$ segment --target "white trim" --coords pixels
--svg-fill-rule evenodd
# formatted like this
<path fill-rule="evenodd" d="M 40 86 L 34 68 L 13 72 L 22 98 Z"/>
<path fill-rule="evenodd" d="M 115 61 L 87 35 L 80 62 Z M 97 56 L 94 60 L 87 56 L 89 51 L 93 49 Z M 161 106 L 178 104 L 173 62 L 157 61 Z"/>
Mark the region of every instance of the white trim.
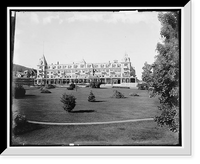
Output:
<path fill-rule="evenodd" d="M 43 9 L 48 10 L 84 10 L 82 9 L 87 10 L 131 10 L 148 9 L 182 9 L 182 7 L 130 7 L 126 6 L 128 7 L 8 7 L 9 10 L 45 10 Z M 122 12 L 127 12 L 125 11 L 119 11 Z"/>

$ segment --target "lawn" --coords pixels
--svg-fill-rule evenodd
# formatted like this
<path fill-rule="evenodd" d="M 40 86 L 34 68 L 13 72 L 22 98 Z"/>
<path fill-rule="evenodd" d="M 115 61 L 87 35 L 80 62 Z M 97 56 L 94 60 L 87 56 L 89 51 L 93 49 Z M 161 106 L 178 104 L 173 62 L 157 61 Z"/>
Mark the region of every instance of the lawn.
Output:
<path fill-rule="evenodd" d="M 153 117 L 159 112 L 157 108 L 159 103 L 157 98 L 149 98 L 147 91 L 140 90 L 134 89 L 117 89 L 127 97 L 124 99 L 120 99 L 110 98 L 113 94 L 115 89 L 109 88 L 96 89 L 86 88 L 80 88 L 76 91 L 77 90 L 68 90 L 65 88 L 56 88 L 49 90 L 53 93 L 48 94 L 40 93 L 40 89 L 30 89 L 26 90 L 26 96 L 21 99 L 13 99 L 13 111 L 17 110 L 22 114 L 26 115 L 27 119 L 32 121 L 55 122 L 59 123 L 72 122 L 92 122 L 111 121 L 126 120 L 130 119 L 147 118 Z M 73 94 L 76 98 L 77 103 L 72 113 L 65 112 L 61 104 L 60 99 L 63 93 Z M 91 89 L 94 94 L 96 98 L 97 102 L 88 102 L 87 99 Z M 131 92 L 137 93 L 140 95 L 139 97 L 129 96 Z"/>
<path fill-rule="evenodd" d="M 12 111 L 18 110 L 21 114 L 25 114 L 28 120 L 46 122 L 65 123 L 69 122 L 70 123 L 115 121 L 153 117 L 160 111 L 156 108 L 159 104 L 158 98 L 149 98 L 147 91 L 134 89 L 127 89 L 117 88 L 117 90 L 124 94 L 127 98 L 123 99 L 116 99 L 111 97 L 116 89 L 108 88 L 95 89 L 87 88 L 80 88 L 77 90 L 68 90 L 65 88 L 57 88 L 49 90 L 53 93 L 47 94 L 42 94 L 39 89 L 33 88 L 28 88 L 26 91 L 26 96 L 21 99 L 13 99 Z M 142 121 L 140 122 L 132 122 L 111 124 L 93 125 L 70 125 L 66 126 L 48 125 L 39 125 L 36 130 L 17 136 L 12 136 L 11 145 L 44 145 L 67 146 L 71 143 L 81 146 L 100 145 L 157 145 L 179 145 L 179 138 L 177 133 L 172 133 L 167 129 L 158 127 L 154 121 Z M 63 110 L 60 98 L 63 93 L 73 94 L 77 99 L 77 104 L 71 114 Z M 96 97 L 97 102 L 88 102 L 87 99 L 91 89 Z M 139 97 L 128 96 L 130 92 L 137 93 Z"/>
<path fill-rule="evenodd" d="M 28 146 L 35 145 L 35 146 L 39 145 L 43 145 L 68 146 L 71 142 L 77 146 L 106 146 L 110 145 L 119 146 L 131 145 L 129 146 L 145 145 L 158 146 L 171 145 L 171 146 L 175 145 L 179 145 L 178 134 L 171 132 L 165 128 L 158 127 L 154 121 L 144 121 L 142 122 L 122 123 L 118 124 L 92 125 L 88 125 L 72 126 L 74 125 L 66 126 L 53 126 L 41 125 L 40 129 L 12 138 L 12 145 L 23 145 Z"/>

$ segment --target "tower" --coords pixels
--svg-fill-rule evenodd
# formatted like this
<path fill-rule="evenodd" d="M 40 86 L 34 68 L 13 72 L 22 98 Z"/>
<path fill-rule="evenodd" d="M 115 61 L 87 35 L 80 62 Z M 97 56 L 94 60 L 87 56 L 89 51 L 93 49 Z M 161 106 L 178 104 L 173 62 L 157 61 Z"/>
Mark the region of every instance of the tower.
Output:
<path fill-rule="evenodd" d="M 43 54 L 42 58 L 39 59 L 39 64 L 36 66 L 38 66 L 37 73 L 37 80 L 38 78 L 37 84 L 42 85 L 46 84 L 46 73 L 47 65 L 48 65 L 44 55 Z"/>

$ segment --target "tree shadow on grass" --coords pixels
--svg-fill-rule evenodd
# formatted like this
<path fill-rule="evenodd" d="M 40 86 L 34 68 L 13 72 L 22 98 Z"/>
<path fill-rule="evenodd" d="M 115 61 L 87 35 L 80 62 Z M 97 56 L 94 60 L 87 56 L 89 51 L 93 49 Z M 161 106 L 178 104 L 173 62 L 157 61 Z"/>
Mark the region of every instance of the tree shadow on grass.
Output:
<path fill-rule="evenodd" d="M 37 95 L 25 95 L 25 97 L 35 97 Z"/>
<path fill-rule="evenodd" d="M 36 98 L 36 95 L 26 95 L 21 99 L 29 99 Z"/>
<path fill-rule="evenodd" d="M 94 100 L 96 101 L 91 101 L 95 103 L 96 102 L 105 102 L 107 101 L 99 100 Z"/>
<path fill-rule="evenodd" d="M 24 99 L 35 98 L 37 96 L 35 95 L 26 95 L 22 97 L 18 97 L 14 99 Z M 14 97 L 13 96 L 13 98 L 14 98 Z"/>
<path fill-rule="evenodd" d="M 96 111 L 94 110 L 79 110 L 75 111 L 71 111 L 70 113 L 91 113 Z"/>

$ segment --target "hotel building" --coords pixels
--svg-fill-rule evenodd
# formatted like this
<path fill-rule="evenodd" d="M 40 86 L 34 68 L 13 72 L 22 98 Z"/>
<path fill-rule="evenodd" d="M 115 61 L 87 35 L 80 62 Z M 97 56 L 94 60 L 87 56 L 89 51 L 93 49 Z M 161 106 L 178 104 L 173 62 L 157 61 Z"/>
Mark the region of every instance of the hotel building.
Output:
<path fill-rule="evenodd" d="M 131 64 L 130 59 L 126 53 L 122 61 L 114 60 L 113 62 L 97 63 L 88 63 L 84 60 L 67 64 L 59 64 L 59 61 L 55 64 L 48 64 L 46 60 L 44 54 L 42 58 L 40 58 L 39 63 L 37 66 L 37 77 L 35 80 L 35 85 L 54 84 L 60 84 L 60 85 L 72 83 L 88 83 L 93 80 L 94 81 L 100 81 L 106 84 L 110 84 L 115 85 L 115 84 L 129 86 L 135 86 L 136 84 L 136 80 L 135 69 Z"/>

